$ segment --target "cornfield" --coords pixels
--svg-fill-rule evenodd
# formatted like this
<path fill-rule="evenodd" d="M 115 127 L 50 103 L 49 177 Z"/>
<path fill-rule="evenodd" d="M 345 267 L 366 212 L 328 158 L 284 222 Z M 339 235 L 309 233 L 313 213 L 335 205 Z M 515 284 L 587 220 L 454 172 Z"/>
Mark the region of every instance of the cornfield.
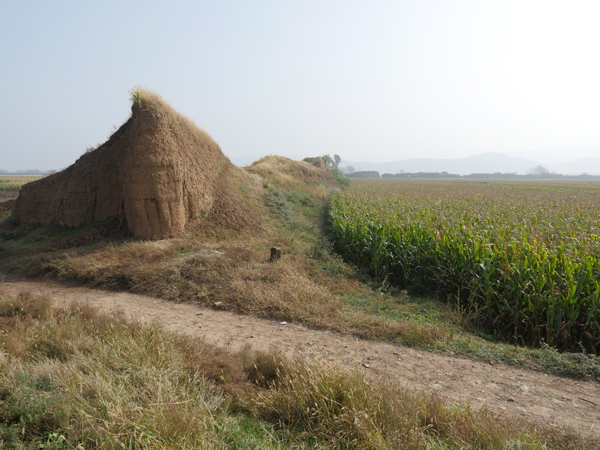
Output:
<path fill-rule="evenodd" d="M 22 185 L 35 180 L 42 178 L 39 176 L 20 176 L 18 175 L 14 176 L 4 175 L 0 175 L 0 191 L 19 191 Z"/>
<path fill-rule="evenodd" d="M 354 182 L 349 190 L 333 197 L 329 214 L 330 231 L 336 250 L 348 260 L 368 270 L 375 279 L 457 300 L 464 307 L 476 307 L 482 318 L 482 326 L 498 337 L 534 346 L 546 343 L 562 350 L 599 352 L 600 348 L 600 184 L 587 183 L 493 183 L 450 181 L 378 180 Z"/>

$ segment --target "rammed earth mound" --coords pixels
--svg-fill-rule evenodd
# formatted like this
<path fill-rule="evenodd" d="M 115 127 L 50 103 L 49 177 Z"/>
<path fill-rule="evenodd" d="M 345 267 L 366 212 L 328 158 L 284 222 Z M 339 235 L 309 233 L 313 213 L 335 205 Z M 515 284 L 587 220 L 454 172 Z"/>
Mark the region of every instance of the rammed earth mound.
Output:
<path fill-rule="evenodd" d="M 24 186 L 17 201 L 13 216 L 22 224 L 60 225 L 70 227 L 78 227 L 117 217 L 135 238 L 154 239 L 173 237 L 181 234 L 190 219 L 213 215 L 226 222 L 228 226 L 243 227 L 250 226 L 253 213 L 249 204 L 234 194 L 235 187 L 242 185 L 253 188 L 253 180 L 230 162 L 210 136 L 191 121 L 177 112 L 158 95 L 141 88 L 132 93 L 132 116 L 99 148 L 83 155 L 71 166 L 60 172 Z"/>

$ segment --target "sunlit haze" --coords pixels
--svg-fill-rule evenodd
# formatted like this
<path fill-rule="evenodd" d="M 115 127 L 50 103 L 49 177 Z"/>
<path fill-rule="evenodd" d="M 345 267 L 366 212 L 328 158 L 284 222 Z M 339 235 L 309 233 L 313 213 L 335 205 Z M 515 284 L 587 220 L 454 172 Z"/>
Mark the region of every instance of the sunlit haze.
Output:
<path fill-rule="evenodd" d="M 231 159 L 275 154 L 297 158 L 325 154 L 340 154 L 344 160 L 381 162 L 413 158 L 455 158 L 487 152 L 515 153 L 540 157 L 539 150 L 564 149 L 551 153 L 555 161 L 584 156 L 600 158 L 600 26 L 600 1 L 345 1 L 199 1 L 5 2 L 0 3 L 0 169 L 60 169 L 73 163 L 87 148 L 103 142 L 130 114 L 129 91 L 137 84 L 159 92 L 174 107 L 208 132 Z"/>

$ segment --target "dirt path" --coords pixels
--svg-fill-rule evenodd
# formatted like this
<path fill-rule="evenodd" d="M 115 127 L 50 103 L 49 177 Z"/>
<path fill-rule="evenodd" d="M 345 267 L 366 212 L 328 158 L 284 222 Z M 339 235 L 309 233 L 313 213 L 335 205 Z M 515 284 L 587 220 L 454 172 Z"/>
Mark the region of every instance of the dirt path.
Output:
<path fill-rule="evenodd" d="M 453 401 L 468 401 L 474 409 L 485 406 L 506 416 L 519 417 L 545 422 L 556 426 L 572 428 L 580 432 L 600 437 L 600 383 L 572 380 L 515 368 L 500 364 L 493 365 L 416 350 L 391 344 L 362 340 L 325 331 L 311 330 L 296 324 L 281 325 L 274 321 L 261 319 L 123 292 L 111 292 L 50 281 L 29 280 L 0 275 L 1 286 L 9 292 L 27 291 L 46 294 L 58 301 L 84 301 L 103 310 L 121 311 L 136 318 L 155 319 L 174 331 L 203 336 L 208 340 L 235 350 L 249 344 L 256 349 L 276 348 L 290 355 L 299 354 L 324 360 L 340 361 L 351 367 L 359 367 L 369 376 L 385 377 L 412 390 L 437 391 L 443 397 Z"/>

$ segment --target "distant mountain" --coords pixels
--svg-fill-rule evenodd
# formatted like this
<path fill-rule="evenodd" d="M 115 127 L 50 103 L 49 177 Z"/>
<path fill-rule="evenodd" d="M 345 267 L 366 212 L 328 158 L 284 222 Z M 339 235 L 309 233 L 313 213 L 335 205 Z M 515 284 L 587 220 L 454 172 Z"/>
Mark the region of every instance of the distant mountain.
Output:
<path fill-rule="evenodd" d="M 588 146 L 584 147 L 573 148 L 567 149 L 563 148 L 513 152 L 507 153 L 510 156 L 525 158 L 541 161 L 543 166 L 564 163 L 569 163 L 579 159 L 592 158 L 600 158 L 600 146 Z"/>
<path fill-rule="evenodd" d="M 415 158 L 382 163 L 341 161 L 340 167 L 353 166 L 356 171 L 376 171 L 381 174 L 388 173 L 394 174 L 402 171 L 414 173 L 421 172 L 445 172 L 463 175 L 468 175 L 474 173 L 508 173 L 527 174 L 530 169 L 540 165 L 553 172 L 566 175 L 577 175 L 584 173 L 591 175 L 600 175 L 600 146 L 598 147 L 584 147 L 576 149 L 561 149 L 505 153 L 483 153 L 466 157 L 453 159 Z M 230 157 L 234 164 L 241 167 L 249 165 L 261 157 Z M 292 159 L 303 159 L 303 155 L 292 155 Z"/>
<path fill-rule="evenodd" d="M 358 171 L 377 171 L 381 173 L 420 172 L 446 172 L 463 175 L 475 173 L 493 173 L 497 172 L 526 174 L 529 169 L 543 164 L 536 160 L 512 156 L 501 153 L 484 153 L 463 158 L 451 159 L 419 158 L 396 161 L 385 163 L 379 163 L 359 162 L 355 163 L 343 161 L 341 165 L 344 166 L 351 165 Z"/>
<path fill-rule="evenodd" d="M 555 164 L 551 164 L 546 166 L 550 171 L 567 175 L 578 175 L 584 173 L 591 175 L 600 175 L 600 158 L 593 158 L 584 158 L 569 162 Z"/>

